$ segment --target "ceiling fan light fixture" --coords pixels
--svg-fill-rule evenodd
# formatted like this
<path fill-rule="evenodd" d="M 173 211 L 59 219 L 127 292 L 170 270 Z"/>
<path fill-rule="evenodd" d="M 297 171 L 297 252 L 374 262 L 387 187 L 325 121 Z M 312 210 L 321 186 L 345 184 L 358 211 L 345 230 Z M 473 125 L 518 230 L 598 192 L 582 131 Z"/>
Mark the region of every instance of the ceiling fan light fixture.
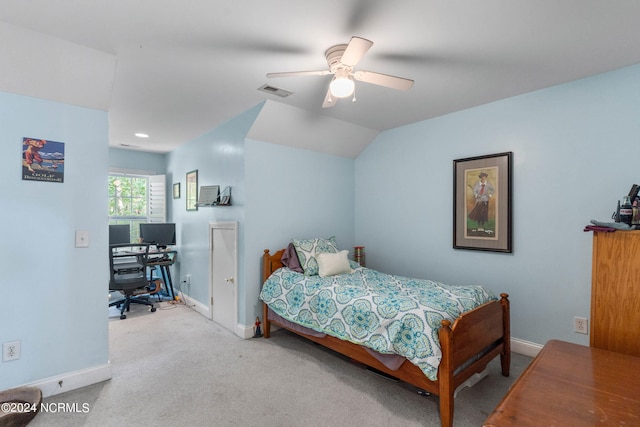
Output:
<path fill-rule="evenodd" d="M 322 108 L 334 107 L 340 98 L 347 98 L 353 95 L 352 102 L 356 102 L 355 93 L 355 80 L 379 86 L 400 90 L 409 90 L 415 81 L 401 77 L 363 70 L 354 71 L 354 69 L 373 44 L 372 41 L 353 35 L 348 44 L 334 45 L 325 51 L 325 57 L 327 61 L 328 69 L 311 71 L 297 71 L 270 73 L 265 74 L 269 78 L 278 77 L 309 76 L 318 76 L 333 75 L 322 104 Z"/>
<path fill-rule="evenodd" d="M 353 79 L 347 75 L 336 75 L 336 77 L 331 81 L 330 86 L 330 91 L 333 96 L 337 98 L 345 98 L 350 96 L 353 94 L 355 86 Z"/>

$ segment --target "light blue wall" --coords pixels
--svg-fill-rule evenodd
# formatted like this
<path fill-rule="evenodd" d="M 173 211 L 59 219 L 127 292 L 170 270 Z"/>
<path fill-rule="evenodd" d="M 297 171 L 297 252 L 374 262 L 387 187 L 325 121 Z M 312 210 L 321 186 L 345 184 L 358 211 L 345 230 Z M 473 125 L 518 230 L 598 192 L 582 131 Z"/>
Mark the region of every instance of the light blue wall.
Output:
<path fill-rule="evenodd" d="M 159 153 L 136 151 L 124 149 L 109 148 L 109 168 L 125 169 L 129 171 L 138 171 L 145 174 L 154 175 L 164 174 L 166 170 L 167 154 L 163 153 Z"/>
<path fill-rule="evenodd" d="M 315 152 L 247 139 L 245 165 L 247 189 L 246 264 L 247 312 L 250 316 L 243 320 L 251 324 L 256 315 L 261 315 L 261 304 L 258 299 L 261 283 L 261 259 L 264 249 L 270 249 L 272 253 L 287 246 L 292 238 L 329 237 L 335 235 L 339 248 L 351 250 L 354 243 L 354 160 Z"/>
<path fill-rule="evenodd" d="M 168 154 L 167 163 L 167 175 L 169 183 L 181 182 L 181 198 L 168 200 L 172 221 L 176 223 L 178 261 L 174 267 L 173 276 L 174 286 L 178 286 L 181 278 L 188 273 L 191 277 L 189 285 L 182 285 L 182 291 L 194 299 L 207 306 L 209 293 L 209 223 L 219 221 L 238 221 L 238 276 L 239 300 L 245 296 L 244 279 L 244 262 L 245 210 L 246 199 L 244 162 L 245 150 L 244 142 L 245 136 L 260 110 L 259 105 Z M 220 185 L 221 191 L 227 186 L 232 187 L 232 207 L 201 207 L 196 211 L 186 211 L 186 173 L 198 169 L 198 187 L 205 185 Z M 240 303 L 239 312 L 239 320 L 245 319 L 245 307 Z"/>
<path fill-rule="evenodd" d="M 104 112 L 0 92 L 0 138 L 4 155 L 0 157 L 0 179 L 2 183 L 2 210 L 3 239 L 0 245 L 0 287 L 3 297 L 3 304 L 0 310 L 0 343 L 20 339 L 22 356 L 18 360 L 0 363 L 0 390 L 54 376 L 104 365 L 108 363 L 107 252 L 107 199 L 108 115 Z M 23 136 L 65 142 L 65 170 L 64 183 L 22 181 L 21 176 L 21 145 Z M 90 248 L 74 248 L 75 230 L 90 231 Z"/>
<path fill-rule="evenodd" d="M 590 316 L 591 256 L 591 234 L 582 231 L 591 218 L 609 221 L 617 202 L 634 183 L 640 183 L 640 65 L 623 69 L 383 132 L 355 161 L 355 224 L 357 242 L 366 245 L 368 266 L 384 271 L 460 284 L 477 283 L 511 295 L 513 337 L 541 344 L 552 338 L 588 344 L 588 336 L 573 333 L 573 316 Z M 453 159 L 503 152 L 514 151 L 513 202 L 513 255 L 452 249 Z"/>
<path fill-rule="evenodd" d="M 261 255 L 264 248 L 281 249 L 294 237 L 337 236 L 339 244 L 347 248 L 353 245 L 353 160 L 251 140 L 245 141 L 245 137 L 263 106 L 260 104 L 199 138 L 186 144 L 168 155 L 167 172 L 169 183 L 181 182 L 182 198 L 168 201 L 172 211 L 171 221 L 176 222 L 179 257 L 174 270 L 174 285 L 187 273 L 191 276 L 190 285 L 182 285 L 182 291 L 206 306 L 209 293 L 209 223 L 217 221 L 238 221 L 239 252 L 238 257 L 238 322 L 249 327 L 261 312 L 258 296 L 260 288 Z M 198 185 L 232 186 L 232 207 L 201 207 L 196 211 L 185 211 L 185 173 L 198 169 Z M 309 210 L 309 206 L 318 208 Z"/>

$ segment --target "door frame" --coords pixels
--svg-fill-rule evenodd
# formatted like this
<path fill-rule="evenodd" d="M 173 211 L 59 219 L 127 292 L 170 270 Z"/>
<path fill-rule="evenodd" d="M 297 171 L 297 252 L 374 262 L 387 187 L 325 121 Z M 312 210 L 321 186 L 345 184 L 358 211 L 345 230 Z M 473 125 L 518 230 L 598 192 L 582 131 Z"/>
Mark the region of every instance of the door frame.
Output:
<path fill-rule="evenodd" d="M 208 304 L 210 319 L 213 320 L 213 257 L 214 245 L 213 238 L 215 229 L 222 229 L 234 231 L 234 243 L 235 251 L 233 255 L 234 264 L 232 268 L 234 281 L 233 283 L 234 291 L 233 309 L 235 322 L 234 334 L 238 335 L 239 326 L 238 319 L 238 221 L 222 221 L 220 222 L 209 222 L 209 291 Z"/>

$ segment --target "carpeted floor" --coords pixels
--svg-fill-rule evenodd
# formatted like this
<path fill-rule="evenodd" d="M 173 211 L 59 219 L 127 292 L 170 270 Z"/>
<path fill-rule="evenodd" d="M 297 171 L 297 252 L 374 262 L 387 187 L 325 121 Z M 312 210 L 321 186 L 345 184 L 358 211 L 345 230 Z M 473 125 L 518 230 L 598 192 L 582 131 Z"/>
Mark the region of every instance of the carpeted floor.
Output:
<path fill-rule="evenodd" d="M 154 314 L 141 306 L 133 306 L 126 320 L 110 317 L 110 357 L 113 373 L 112 380 L 45 399 L 45 402 L 62 402 L 81 409 L 76 412 L 39 413 L 30 426 L 221 426 L 440 426 L 437 397 L 421 396 L 413 387 L 378 376 L 321 347 L 282 330 L 274 332 L 270 339 L 259 338 L 243 340 L 183 305 L 162 303 Z M 499 358 L 488 366 L 489 375 L 474 386 L 460 391 L 455 402 L 454 426 L 480 426 L 532 359 L 528 357 L 513 353 L 510 378 L 500 376 Z"/>

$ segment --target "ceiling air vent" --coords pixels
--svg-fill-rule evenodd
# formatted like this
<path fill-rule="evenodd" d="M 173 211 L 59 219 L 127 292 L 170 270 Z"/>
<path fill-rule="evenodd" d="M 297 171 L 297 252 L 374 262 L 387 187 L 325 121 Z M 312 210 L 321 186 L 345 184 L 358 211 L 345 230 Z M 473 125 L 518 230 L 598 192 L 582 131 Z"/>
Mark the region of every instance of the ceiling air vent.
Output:
<path fill-rule="evenodd" d="M 292 92 L 279 88 L 265 84 L 265 85 L 261 86 L 258 90 L 271 94 L 284 98 L 287 97 L 292 94 Z"/>

